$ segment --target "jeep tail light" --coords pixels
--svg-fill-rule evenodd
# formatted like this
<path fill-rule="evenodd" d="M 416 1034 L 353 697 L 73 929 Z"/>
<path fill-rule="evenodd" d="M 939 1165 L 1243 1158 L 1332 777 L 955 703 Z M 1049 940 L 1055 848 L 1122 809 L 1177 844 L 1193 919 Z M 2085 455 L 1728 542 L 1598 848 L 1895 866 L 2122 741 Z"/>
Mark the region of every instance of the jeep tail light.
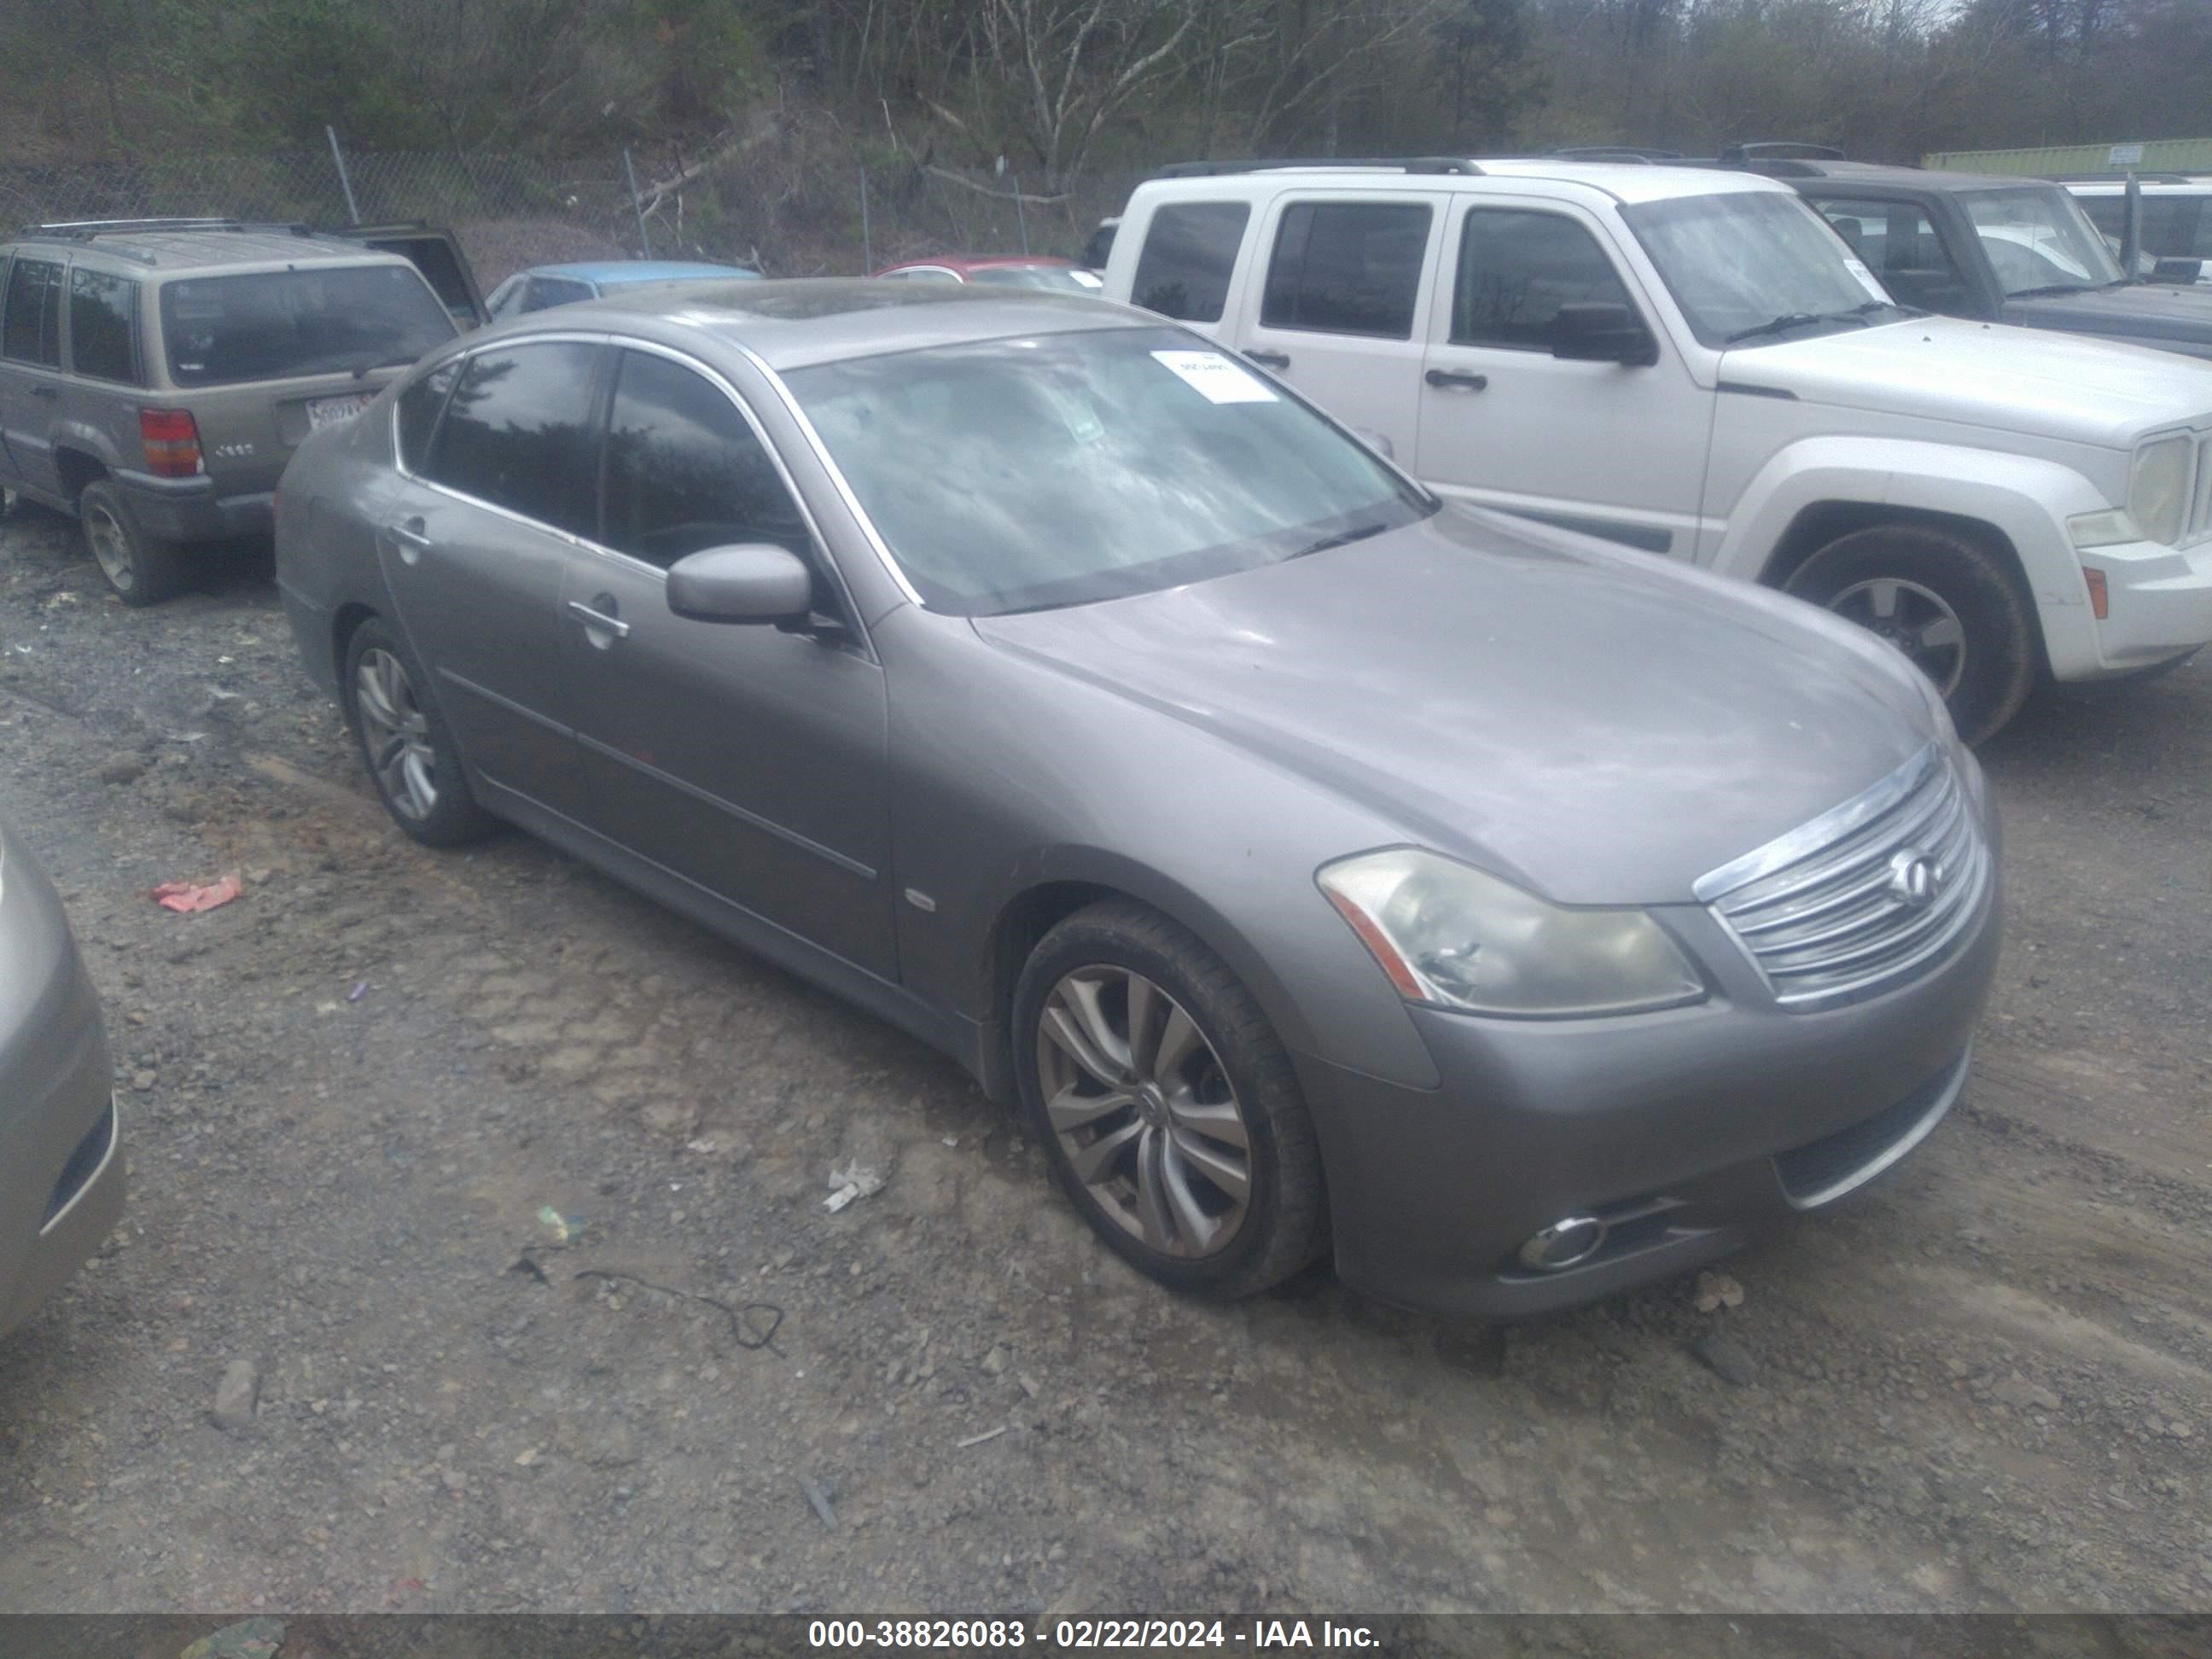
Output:
<path fill-rule="evenodd" d="M 178 478 L 197 476 L 204 470 L 203 453 L 195 419 L 190 410 L 142 409 L 139 413 L 142 441 L 148 470 L 157 477 Z"/>

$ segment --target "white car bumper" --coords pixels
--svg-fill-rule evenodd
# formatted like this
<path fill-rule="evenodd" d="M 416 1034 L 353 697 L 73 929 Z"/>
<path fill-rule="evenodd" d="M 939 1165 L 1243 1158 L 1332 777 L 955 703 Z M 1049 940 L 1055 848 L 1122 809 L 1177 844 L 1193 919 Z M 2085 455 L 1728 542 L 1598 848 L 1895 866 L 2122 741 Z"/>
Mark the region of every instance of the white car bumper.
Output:
<path fill-rule="evenodd" d="M 2106 614 L 2095 623 L 2099 662 L 2060 677 L 2083 679 L 2136 671 L 2212 642 L 2212 540 L 2179 550 L 2148 543 L 2124 544 L 2087 550 L 2080 556 L 2084 570 L 2102 572 L 2106 589 Z"/>

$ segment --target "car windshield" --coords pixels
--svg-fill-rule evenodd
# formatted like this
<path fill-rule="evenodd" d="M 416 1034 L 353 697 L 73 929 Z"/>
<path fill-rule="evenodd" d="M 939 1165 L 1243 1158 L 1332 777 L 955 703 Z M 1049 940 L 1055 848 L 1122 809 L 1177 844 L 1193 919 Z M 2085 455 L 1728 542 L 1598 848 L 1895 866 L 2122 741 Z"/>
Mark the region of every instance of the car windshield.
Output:
<path fill-rule="evenodd" d="M 1087 273 L 1079 273 L 1071 267 L 1043 264 L 1027 264 L 982 267 L 970 270 L 968 279 L 972 283 L 1006 285 L 1073 292 L 1095 293 L 1100 286 L 1095 279 L 1085 280 Z"/>
<path fill-rule="evenodd" d="M 2008 297 L 2106 287 L 2123 281 L 2121 267 L 2073 197 L 2052 188 L 1964 191 L 1960 199 L 1977 229 L 1980 242 Z"/>
<path fill-rule="evenodd" d="M 1851 257 L 1845 245 L 1800 198 L 1778 192 L 1744 191 L 1676 198 L 1625 207 L 1621 213 L 1650 258 L 1699 341 L 1711 348 L 1749 347 L 1898 319 L 1909 313 L 1892 302 L 1870 272 Z"/>
<path fill-rule="evenodd" d="M 1119 329 L 991 341 L 821 364 L 792 372 L 786 379 L 899 565 L 928 607 L 961 615 L 987 615 L 1080 604 L 1188 584 L 1310 553 L 1405 524 L 1437 509 L 1360 444 L 1201 338 L 1173 329 Z"/>
<path fill-rule="evenodd" d="M 422 276 L 410 264 L 307 267 L 280 271 L 179 279 L 161 288 L 161 309 L 171 377 L 179 386 L 202 386 L 349 371 L 412 362 L 457 332 L 453 320 Z"/>

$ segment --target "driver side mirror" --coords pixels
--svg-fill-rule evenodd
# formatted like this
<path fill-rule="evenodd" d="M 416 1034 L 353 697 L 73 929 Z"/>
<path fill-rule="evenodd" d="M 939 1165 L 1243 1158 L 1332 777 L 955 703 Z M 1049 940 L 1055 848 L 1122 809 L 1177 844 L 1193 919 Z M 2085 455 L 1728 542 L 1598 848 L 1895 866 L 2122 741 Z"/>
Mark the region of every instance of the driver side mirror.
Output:
<path fill-rule="evenodd" d="M 785 547 L 758 542 L 710 548 L 679 558 L 668 570 L 665 591 L 669 609 L 678 616 L 704 622 L 735 623 L 787 623 L 807 618 L 813 606 L 814 573 L 805 561 Z"/>
<path fill-rule="evenodd" d="M 1658 362 L 1657 343 L 1649 328 L 1628 305 L 1607 301 L 1580 301 L 1560 305 L 1553 320 L 1552 356 L 1561 360 L 1612 362 L 1627 366 L 1651 366 Z"/>

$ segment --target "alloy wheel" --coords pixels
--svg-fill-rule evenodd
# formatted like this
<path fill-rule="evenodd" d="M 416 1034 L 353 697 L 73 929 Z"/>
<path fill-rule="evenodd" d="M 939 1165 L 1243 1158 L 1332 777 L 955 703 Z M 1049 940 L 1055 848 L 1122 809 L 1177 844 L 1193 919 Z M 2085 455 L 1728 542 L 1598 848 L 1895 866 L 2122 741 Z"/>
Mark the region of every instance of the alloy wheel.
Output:
<path fill-rule="evenodd" d="M 1210 1256 L 1230 1246 L 1244 1224 L 1253 1193 L 1249 1129 L 1220 1058 L 1188 1012 L 1157 983 L 1126 968 L 1097 964 L 1063 975 L 1045 1000 L 1037 1025 L 1037 1061 L 1047 1118 L 1073 1170 L 1115 1224 L 1153 1251 L 1185 1260 Z"/>
<path fill-rule="evenodd" d="M 1896 645 L 1948 698 L 1959 684 L 1967 662 L 1966 630 L 1954 608 L 1932 588 L 1901 577 L 1879 577 L 1859 581 L 1842 589 L 1827 601 L 1827 609 Z"/>
<path fill-rule="evenodd" d="M 105 577 L 118 592 L 129 592 L 136 584 L 137 573 L 131 554 L 129 534 L 108 507 L 93 502 L 83 507 L 83 520 L 88 544 Z"/>
<path fill-rule="evenodd" d="M 379 647 L 362 653 L 356 674 L 356 701 L 363 742 L 372 769 L 390 803 L 404 817 L 417 821 L 428 818 L 439 802 L 434 757 L 426 716 L 418 703 L 406 669 L 394 654 Z"/>

